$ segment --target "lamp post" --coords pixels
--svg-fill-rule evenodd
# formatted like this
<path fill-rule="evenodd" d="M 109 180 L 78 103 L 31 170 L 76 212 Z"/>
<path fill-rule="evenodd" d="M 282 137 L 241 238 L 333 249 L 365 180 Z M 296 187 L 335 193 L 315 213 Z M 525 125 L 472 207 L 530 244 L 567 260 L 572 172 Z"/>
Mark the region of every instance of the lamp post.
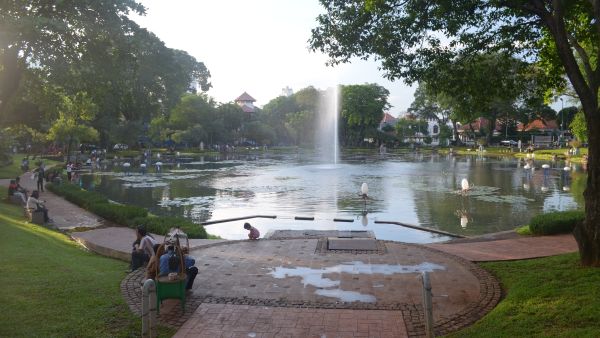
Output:
<path fill-rule="evenodd" d="M 562 97 L 560 98 L 561 104 L 561 131 L 565 130 L 564 129 L 564 102 Z"/>

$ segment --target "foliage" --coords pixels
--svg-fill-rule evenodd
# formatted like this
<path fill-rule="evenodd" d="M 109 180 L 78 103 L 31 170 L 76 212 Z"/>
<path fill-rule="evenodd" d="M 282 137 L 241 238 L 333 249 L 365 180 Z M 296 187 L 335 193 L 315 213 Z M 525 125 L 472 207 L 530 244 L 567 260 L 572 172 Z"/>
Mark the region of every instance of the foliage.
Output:
<path fill-rule="evenodd" d="M 569 126 L 574 136 L 581 142 L 587 142 L 588 138 L 588 134 L 587 123 L 584 115 L 582 111 L 578 111 Z"/>
<path fill-rule="evenodd" d="M 50 337 L 55 335 L 77 337 L 129 337 L 139 335 L 139 318 L 131 312 L 124 300 L 118 286 L 123 278 L 127 263 L 93 254 L 79 246 L 67 236 L 58 232 L 26 222 L 23 218 L 22 208 L 0 202 L 0 236 L 3 240 L 0 252 L 3 272 L 0 276 L 0 283 L 3 289 L 2 304 L 11 310 L 4 313 L 0 327 L 0 337 Z M 161 327 L 158 332 L 162 336 L 172 336 L 175 330 Z M 2 199 L 6 196 L 3 190 Z"/>
<path fill-rule="evenodd" d="M 387 100 L 389 95 L 389 91 L 383 87 L 373 83 L 374 84 L 352 85 L 341 86 L 341 108 L 342 132 L 346 145 L 358 145 L 362 143 L 368 131 L 374 132 L 383 118 L 384 110 L 389 108 L 389 104 Z"/>
<path fill-rule="evenodd" d="M 93 204 L 104 204 L 108 203 L 108 199 L 99 193 L 87 191 L 76 185 L 67 183 L 65 184 L 48 184 L 47 189 L 73 203 L 80 206 L 85 209 L 89 209 Z"/>
<path fill-rule="evenodd" d="M 578 261 L 578 256 L 576 253 L 538 259 L 504 262 L 481 263 L 481 265 L 499 279 L 505 291 L 506 296 L 489 314 L 468 328 L 449 335 L 449 337 L 490 337 L 490 333 L 493 337 L 595 337 L 600 330 L 600 325 L 597 319 L 600 314 L 600 298 L 593 296 L 600 293 L 600 273 L 595 268 L 582 268 Z"/>
<path fill-rule="evenodd" d="M 597 1 L 546 1 L 534 0 L 512 1 L 488 1 L 482 0 L 460 1 L 380 0 L 359 1 L 351 0 L 320 0 L 326 11 L 317 17 L 318 26 L 311 33 L 310 48 L 329 54 L 331 64 L 347 62 L 356 57 L 366 59 L 372 56 L 380 60 L 386 75 L 391 79 L 403 78 L 409 83 L 426 80 L 439 69 L 446 70 L 458 57 L 467 59 L 481 55 L 501 54 L 517 58 L 522 62 L 536 62 L 533 81 L 527 81 L 524 92 L 539 93 L 539 89 L 564 89 L 566 77 L 579 99 L 588 125 L 589 136 L 600 134 L 600 107 L 599 103 L 600 63 L 600 11 Z M 600 200 L 600 172 L 598 160 L 600 151 L 600 138 L 591 138 L 589 146 L 590 153 L 588 171 L 590 177 L 586 191 L 586 222 L 574 232 L 581 251 L 582 263 L 589 266 L 600 266 L 600 247 L 596 241 L 600 236 L 600 214 L 596 207 Z M 493 86 L 486 86 L 486 82 L 472 84 L 493 91 Z M 540 104 L 539 95 L 526 95 L 537 98 L 526 105 Z M 461 93 L 453 99 L 470 98 Z"/>
<path fill-rule="evenodd" d="M 128 205 L 122 205 L 110 203 L 90 203 L 88 209 L 88 210 L 101 217 L 117 224 L 129 225 L 131 222 L 131 220 L 140 217 L 145 217 L 148 213 L 146 209 L 140 207 Z"/>
<path fill-rule="evenodd" d="M 64 184 L 48 184 L 47 189 L 63 197 L 69 201 L 82 207 L 83 208 L 119 225 L 123 225 L 135 228 L 138 224 L 143 224 L 147 226 L 149 231 L 157 231 L 154 233 L 163 234 L 172 227 L 179 226 L 187 233 L 190 238 L 208 238 L 205 229 L 200 225 L 195 224 L 184 218 L 149 216 L 146 209 L 134 206 L 109 203 L 107 198 L 95 192 L 85 190 L 73 184 L 66 183 Z"/>
<path fill-rule="evenodd" d="M 0 5 L 0 26 L 3 36 L 0 46 L 0 120 L 13 124 L 23 123 L 45 133 L 52 124 L 49 137 L 52 141 L 76 138 L 88 138 L 99 139 L 106 148 L 111 143 L 132 143 L 144 133 L 143 125 L 148 123 L 153 117 L 168 113 L 179 101 L 184 92 L 196 92 L 196 86 L 205 91 L 210 88 L 210 74 L 204 65 L 184 51 L 167 48 L 161 40 L 149 31 L 138 26 L 128 15 L 133 12 L 143 15 L 144 7 L 133 0 L 118 0 L 110 2 L 62 2 L 50 4 L 35 3 L 25 6 L 10 2 Z M 85 93 L 86 97 L 97 109 L 97 114 L 90 120 L 78 118 L 74 121 L 63 114 L 70 109 L 58 112 L 56 107 L 63 105 L 63 97 L 75 98 L 81 93 Z M 100 135 L 93 134 L 91 128 L 98 130 Z M 129 134 L 124 134 L 122 130 L 129 130 Z M 87 128 L 80 126 L 82 121 Z"/>
<path fill-rule="evenodd" d="M 536 235 L 549 235 L 572 232 L 577 224 L 583 222 L 585 215 L 583 211 L 563 211 L 561 212 L 553 212 L 536 215 L 530 220 L 529 227 L 531 232 Z"/>
<path fill-rule="evenodd" d="M 529 225 L 525 225 L 521 227 L 520 227 L 515 230 L 517 234 L 521 235 L 522 236 L 526 236 L 533 235 L 529 227 Z"/>
<path fill-rule="evenodd" d="M 398 119 L 395 129 L 397 134 L 398 139 L 402 142 L 414 143 L 417 138 L 424 135 L 428 135 L 428 123 L 423 120 L 418 120 L 412 117 L 405 117 Z"/>

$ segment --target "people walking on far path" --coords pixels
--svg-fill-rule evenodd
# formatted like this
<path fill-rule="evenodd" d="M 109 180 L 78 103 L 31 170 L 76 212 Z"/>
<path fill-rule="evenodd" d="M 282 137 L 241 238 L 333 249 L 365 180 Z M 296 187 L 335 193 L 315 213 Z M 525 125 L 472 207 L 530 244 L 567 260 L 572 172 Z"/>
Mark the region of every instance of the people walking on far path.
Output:
<path fill-rule="evenodd" d="M 68 181 L 71 182 L 73 169 L 73 165 L 72 162 L 69 161 L 67 164 L 66 169 Z"/>
<path fill-rule="evenodd" d="M 41 192 L 44 192 L 44 185 L 45 171 L 44 164 L 42 163 L 40 163 L 40 165 L 37 170 L 37 190 Z"/>

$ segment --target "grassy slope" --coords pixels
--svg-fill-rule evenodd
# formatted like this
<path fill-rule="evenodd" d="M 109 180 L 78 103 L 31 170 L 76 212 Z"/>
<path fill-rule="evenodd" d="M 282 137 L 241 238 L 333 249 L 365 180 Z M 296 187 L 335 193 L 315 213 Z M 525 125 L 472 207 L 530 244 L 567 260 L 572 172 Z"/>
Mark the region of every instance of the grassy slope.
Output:
<path fill-rule="evenodd" d="M 125 276 L 127 263 L 103 257 L 85 251 L 63 234 L 38 226 L 23 222 L 20 208 L 0 202 L 0 265 L 2 269 L 0 276 L 0 302 L 4 310 L 0 320 L 0 337 L 124 337 L 139 336 L 141 329 L 141 320 L 130 311 L 120 293 L 120 282 Z M 169 336 L 173 334 L 173 330 L 161 329 L 161 336 Z"/>
<path fill-rule="evenodd" d="M 578 254 L 568 254 L 552 257 L 524 261 L 487 263 L 481 265 L 498 276 L 507 292 L 506 298 L 500 302 L 498 306 L 475 325 L 450 336 L 455 337 L 600 337 L 600 268 L 582 268 L 578 262 Z"/>

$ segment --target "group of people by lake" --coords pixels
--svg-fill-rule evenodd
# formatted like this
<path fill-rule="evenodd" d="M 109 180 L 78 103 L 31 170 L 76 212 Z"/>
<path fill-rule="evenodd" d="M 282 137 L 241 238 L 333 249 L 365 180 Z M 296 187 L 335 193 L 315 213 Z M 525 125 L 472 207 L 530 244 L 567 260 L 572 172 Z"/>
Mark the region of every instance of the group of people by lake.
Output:
<path fill-rule="evenodd" d="M 186 290 L 191 290 L 195 279 L 198 273 L 198 269 L 195 265 L 195 259 L 189 253 L 189 247 L 174 242 L 172 239 L 178 236 L 187 237 L 180 229 L 171 229 L 173 230 L 166 236 L 172 240 L 166 240 L 161 251 L 159 242 L 149 233 L 143 225 L 139 225 L 136 230 L 136 238 L 132 245 L 130 271 L 134 271 L 146 265 L 146 271 L 145 275 L 148 280 L 180 273 L 183 265 L 186 277 Z M 260 231 L 248 223 L 244 223 L 244 229 L 249 230 L 248 239 L 257 241 L 260 236 Z M 180 258 L 184 259 L 181 265 Z"/>

